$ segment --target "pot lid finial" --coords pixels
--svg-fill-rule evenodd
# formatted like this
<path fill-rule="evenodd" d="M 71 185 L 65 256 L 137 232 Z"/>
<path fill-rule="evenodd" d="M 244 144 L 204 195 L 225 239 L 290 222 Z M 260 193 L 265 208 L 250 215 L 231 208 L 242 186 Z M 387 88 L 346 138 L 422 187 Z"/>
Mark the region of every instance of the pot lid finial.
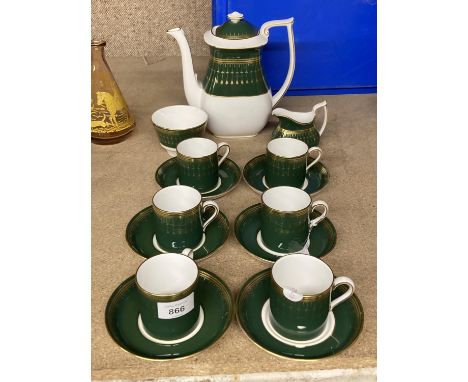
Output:
<path fill-rule="evenodd" d="M 215 35 L 220 38 L 232 40 L 237 40 L 250 38 L 258 35 L 258 31 L 255 26 L 250 23 L 244 19 L 244 15 L 239 12 L 235 11 L 227 15 L 228 20 L 223 24 L 216 28 Z"/>
<path fill-rule="evenodd" d="M 233 13 L 228 14 L 228 19 L 233 22 L 236 23 L 240 20 L 242 20 L 244 16 L 243 15 L 243 14 L 236 11 L 232 12 Z"/>

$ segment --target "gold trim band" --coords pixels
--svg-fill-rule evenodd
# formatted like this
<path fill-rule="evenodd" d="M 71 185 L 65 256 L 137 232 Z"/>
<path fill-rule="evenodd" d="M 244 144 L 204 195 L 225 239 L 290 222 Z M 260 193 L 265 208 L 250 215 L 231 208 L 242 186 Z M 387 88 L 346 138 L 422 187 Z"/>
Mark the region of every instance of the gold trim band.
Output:
<path fill-rule="evenodd" d="M 277 127 L 283 131 L 282 133 L 291 133 L 289 134 L 295 133 L 299 134 L 300 133 L 305 133 L 309 132 L 314 129 L 315 130 L 316 130 L 315 126 L 312 124 L 305 128 L 301 129 L 289 129 L 281 125 L 281 122 Z"/>
<path fill-rule="evenodd" d="M 324 298 L 328 296 L 329 297 L 332 291 L 332 288 L 333 284 L 324 291 L 320 293 L 312 295 L 303 295 L 303 296 L 302 300 L 298 301 L 301 302 L 306 303 L 316 301 Z M 273 275 L 271 275 L 272 285 L 275 290 L 282 295 L 283 295 L 283 288 L 274 280 Z"/>
<path fill-rule="evenodd" d="M 167 295 L 162 294 L 158 295 L 153 294 L 147 291 L 140 286 L 135 275 L 135 284 L 137 288 L 143 295 L 151 300 L 159 302 L 171 302 L 180 300 L 186 297 L 195 291 L 200 275 L 198 275 L 196 280 L 190 286 L 183 290 L 179 292 L 173 294 Z"/>
<path fill-rule="evenodd" d="M 206 127 L 207 123 L 208 122 L 205 122 L 201 124 L 196 126 L 192 126 L 185 129 L 181 129 L 179 130 L 175 129 L 171 129 L 160 126 L 152 122 L 154 127 L 168 134 L 172 134 L 171 133 L 175 134 L 188 131 L 195 130 L 201 128 Z"/>
<path fill-rule="evenodd" d="M 179 212 L 167 211 L 160 209 L 153 203 L 152 204 L 153 210 L 157 215 L 164 216 L 182 216 L 182 217 L 186 216 L 190 216 L 200 212 L 202 200 L 200 203 L 193 207 L 187 210 L 181 211 Z"/>
<path fill-rule="evenodd" d="M 228 58 L 230 59 L 225 59 L 214 57 L 210 58 L 214 63 L 223 64 L 253 64 L 261 62 L 259 57 L 240 59 L 234 59 Z"/>
<path fill-rule="evenodd" d="M 283 211 L 275 209 L 269 206 L 264 202 L 263 197 L 264 192 L 261 197 L 261 203 L 262 207 L 264 207 L 270 212 L 272 212 L 278 215 L 285 216 L 299 216 L 307 214 L 309 214 L 310 208 L 311 203 L 306 207 L 302 209 L 294 211 Z"/>

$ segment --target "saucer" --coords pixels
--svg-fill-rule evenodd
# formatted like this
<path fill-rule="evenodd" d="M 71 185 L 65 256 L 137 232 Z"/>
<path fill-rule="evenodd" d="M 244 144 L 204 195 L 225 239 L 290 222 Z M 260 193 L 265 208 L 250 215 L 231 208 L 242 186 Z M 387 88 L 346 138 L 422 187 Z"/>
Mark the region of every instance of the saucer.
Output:
<path fill-rule="evenodd" d="M 264 182 L 265 170 L 265 164 L 266 154 L 263 154 L 252 159 L 244 166 L 242 174 L 245 181 L 249 187 L 257 193 L 261 194 L 268 189 Z M 302 189 L 310 195 L 316 194 L 328 184 L 330 176 L 326 167 L 320 162 L 318 162 L 308 170 Z"/>
<path fill-rule="evenodd" d="M 154 242 L 158 243 L 154 233 L 154 228 L 156 224 L 156 218 L 151 205 L 136 214 L 130 221 L 127 226 L 126 233 L 126 238 L 129 245 L 136 253 L 146 258 L 163 253 L 164 251 L 156 249 Z M 229 234 L 229 225 L 228 220 L 221 210 L 216 218 L 207 228 L 205 232 L 205 239 L 202 245 L 198 245 L 199 248 L 194 251 L 194 260 L 199 260 L 204 259 L 211 255 L 224 244 Z M 208 215 L 211 212 L 207 211 Z"/>
<path fill-rule="evenodd" d="M 308 177 L 306 177 L 301 187 L 300 188 L 301 190 L 305 190 L 308 186 L 309 182 L 307 178 Z M 263 176 L 262 179 L 262 183 L 263 185 L 266 189 L 271 188 L 267 185 L 266 180 L 266 176 Z"/>
<path fill-rule="evenodd" d="M 204 314 L 204 320 L 198 332 L 183 342 L 167 344 L 157 343 L 146 338 L 141 332 L 138 325 L 138 293 L 135 281 L 135 276 L 130 277 L 117 287 L 108 301 L 105 314 L 106 328 L 112 339 L 124 350 L 141 358 L 153 360 L 165 360 L 185 358 L 204 350 L 220 339 L 230 324 L 234 310 L 231 292 L 221 279 L 213 273 L 200 269 L 199 273 L 200 277 L 197 286 L 197 291 Z"/>
<path fill-rule="evenodd" d="M 321 338 L 316 343 L 301 347 L 282 342 L 269 332 L 262 321 L 262 310 L 269 297 L 270 289 L 271 269 L 266 269 L 252 276 L 241 289 L 238 295 L 236 313 L 238 322 L 244 332 L 257 346 L 274 355 L 285 358 L 300 360 L 314 360 L 334 355 L 350 347 L 358 337 L 362 330 L 364 318 L 363 308 L 356 294 L 337 306 L 333 311 L 335 323 L 331 334 L 327 334 L 326 338 Z M 332 292 L 332 298 L 336 298 L 348 289 L 344 286 L 339 286 Z M 323 336 L 323 331 L 318 337 Z"/>
<path fill-rule="evenodd" d="M 257 258 L 271 263 L 274 262 L 284 255 L 283 253 L 279 254 L 271 250 L 267 251 L 262 249 L 261 245 L 258 240 L 258 234 L 261 227 L 260 216 L 261 204 L 257 204 L 247 208 L 238 215 L 235 221 L 234 228 L 235 234 L 237 239 L 246 250 Z M 311 231 L 309 235 L 309 239 L 312 245 L 299 252 L 303 253 L 307 253 L 315 257 L 322 257 L 329 253 L 334 247 L 336 243 L 336 231 L 331 221 L 326 217 L 315 227 Z M 317 217 L 321 214 L 317 211 L 312 211 L 311 218 Z"/>
<path fill-rule="evenodd" d="M 261 230 L 259 230 L 256 237 L 257 243 L 262 250 L 267 252 L 273 255 L 278 257 L 282 257 L 286 255 L 288 255 L 288 253 L 283 253 L 272 250 L 263 242 L 263 239 L 261 234 Z M 307 238 L 305 245 L 301 250 L 297 251 L 297 253 L 306 253 L 310 244 L 310 238 Z"/>
<path fill-rule="evenodd" d="M 222 197 L 237 186 L 240 181 L 241 175 L 240 169 L 235 162 L 227 158 L 219 167 L 219 176 L 221 183 L 217 188 L 209 192 L 202 193 L 202 197 L 204 200 L 209 199 L 216 199 Z M 156 171 L 155 176 L 156 181 L 162 188 L 177 184 L 178 176 L 177 158 L 171 158 L 163 163 Z"/>
<path fill-rule="evenodd" d="M 215 186 L 211 189 L 207 191 L 201 192 L 199 193 L 202 195 L 213 193 L 220 188 L 220 187 L 222 183 L 221 177 L 218 177 L 218 180 Z M 181 185 L 178 176 L 176 180 L 176 185 Z"/>
<path fill-rule="evenodd" d="M 153 245 L 158 252 L 161 253 L 167 253 L 159 244 L 157 240 L 156 234 L 154 234 L 153 237 Z M 197 245 L 193 248 L 191 248 L 194 252 L 201 248 L 204 244 L 206 240 L 206 237 L 205 233 L 203 233 L 202 238 L 198 245 Z"/>

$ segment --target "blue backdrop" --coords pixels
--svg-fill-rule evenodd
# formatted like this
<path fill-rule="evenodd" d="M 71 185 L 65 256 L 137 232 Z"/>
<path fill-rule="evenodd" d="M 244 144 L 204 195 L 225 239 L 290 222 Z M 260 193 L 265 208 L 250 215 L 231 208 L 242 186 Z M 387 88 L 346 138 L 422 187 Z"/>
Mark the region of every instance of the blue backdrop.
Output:
<path fill-rule="evenodd" d="M 292 83 L 287 95 L 317 94 L 364 93 L 376 92 L 376 0 L 213 0 L 212 22 L 214 26 L 224 23 L 227 18 L 227 14 L 236 11 L 243 13 L 246 20 L 259 27 L 266 21 L 294 17 L 295 21 L 293 26 L 296 49 L 296 67 Z M 264 48 L 262 59 L 266 77 L 273 90 L 277 90 L 282 84 L 286 75 L 289 61 L 289 54 L 286 27 L 271 28 L 269 42 Z"/>

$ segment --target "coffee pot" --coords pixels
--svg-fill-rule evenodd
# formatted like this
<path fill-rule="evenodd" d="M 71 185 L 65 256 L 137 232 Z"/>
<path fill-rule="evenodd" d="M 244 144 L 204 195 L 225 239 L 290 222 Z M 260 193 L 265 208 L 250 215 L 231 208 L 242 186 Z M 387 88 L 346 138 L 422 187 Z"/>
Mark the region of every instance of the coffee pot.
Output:
<path fill-rule="evenodd" d="M 292 27 L 294 19 L 275 20 L 266 22 L 260 27 L 259 31 L 238 12 L 228 14 L 228 20 L 223 24 L 215 27 L 204 33 L 204 40 L 210 47 L 210 58 L 207 71 L 202 82 L 197 81 L 197 75 L 194 71 L 189 45 L 181 28 L 170 29 L 166 32 L 174 37 L 178 43 L 182 58 L 183 80 L 185 95 L 189 105 L 202 108 L 208 115 L 208 128 L 215 136 L 231 138 L 240 137 L 249 137 L 257 135 L 266 124 L 273 108 L 280 100 L 287 90 L 292 80 L 295 66 L 295 56 L 294 37 Z M 268 43 L 269 31 L 272 27 L 286 26 L 288 32 L 289 52 L 289 68 L 284 82 L 280 89 L 273 95 L 264 77 L 260 61 L 261 48 Z"/>

